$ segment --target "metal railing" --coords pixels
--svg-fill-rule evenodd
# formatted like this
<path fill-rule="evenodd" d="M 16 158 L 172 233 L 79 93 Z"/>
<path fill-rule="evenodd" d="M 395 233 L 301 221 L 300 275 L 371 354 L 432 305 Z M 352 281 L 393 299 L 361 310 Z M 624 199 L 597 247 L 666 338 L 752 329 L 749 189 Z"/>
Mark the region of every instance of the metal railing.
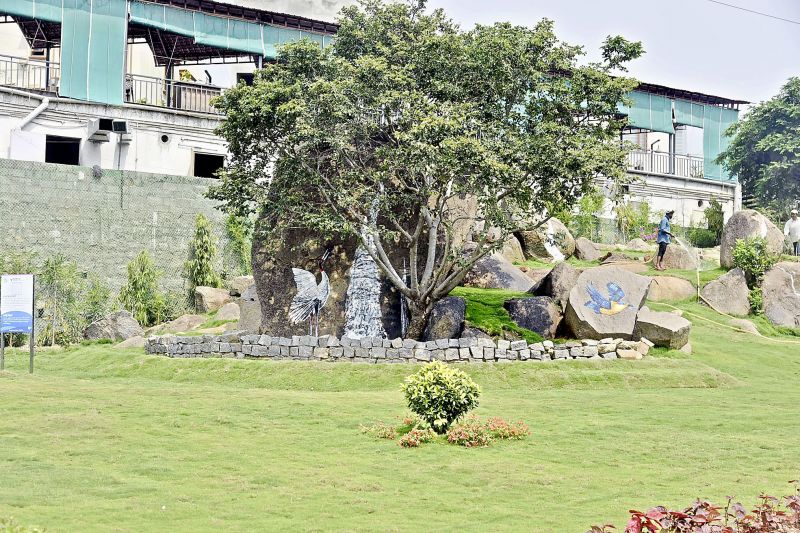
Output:
<path fill-rule="evenodd" d="M 50 61 L 38 60 L 0 54 L 0 85 L 24 89 L 57 93 L 60 76 L 60 64 Z"/>
<path fill-rule="evenodd" d="M 210 103 L 213 98 L 220 95 L 222 91 L 220 87 L 193 82 L 172 80 L 133 74 L 127 74 L 125 85 L 125 102 L 206 113 L 219 113 Z"/>
<path fill-rule="evenodd" d="M 628 169 L 647 173 L 671 175 L 690 178 L 704 178 L 704 159 L 701 157 L 673 154 L 666 152 L 644 150 L 638 151 L 629 152 L 627 159 Z"/>

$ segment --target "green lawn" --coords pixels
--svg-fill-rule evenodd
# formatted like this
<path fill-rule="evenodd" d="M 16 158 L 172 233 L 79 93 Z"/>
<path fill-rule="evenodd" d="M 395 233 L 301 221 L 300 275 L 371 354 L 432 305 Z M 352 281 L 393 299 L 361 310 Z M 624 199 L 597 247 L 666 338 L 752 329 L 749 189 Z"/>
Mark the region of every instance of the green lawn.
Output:
<path fill-rule="evenodd" d="M 50 531 L 414 531 L 435 530 L 583 532 L 592 524 L 611 521 L 623 527 L 627 509 L 660 504 L 684 506 L 697 496 L 720 501 L 732 493 L 751 503 L 761 490 L 783 495 L 800 473 L 800 344 L 784 344 L 750 336 L 689 316 L 696 323 L 692 335 L 694 356 L 664 351 L 642 362 L 597 361 L 464 366 L 483 387 L 479 416 L 497 415 L 527 421 L 533 433 L 527 441 L 506 442 L 484 449 L 466 449 L 437 444 L 410 450 L 360 434 L 359 426 L 404 415 L 399 383 L 412 366 L 212 360 L 172 360 L 99 346 L 41 353 L 34 376 L 28 375 L 25 352 L 12 352 L 0 382 L 0 516 L 14 516 L 21 524 L 45 526 Z M 680 307 L 707 320 L 719 316 L 694 303 Z"/>

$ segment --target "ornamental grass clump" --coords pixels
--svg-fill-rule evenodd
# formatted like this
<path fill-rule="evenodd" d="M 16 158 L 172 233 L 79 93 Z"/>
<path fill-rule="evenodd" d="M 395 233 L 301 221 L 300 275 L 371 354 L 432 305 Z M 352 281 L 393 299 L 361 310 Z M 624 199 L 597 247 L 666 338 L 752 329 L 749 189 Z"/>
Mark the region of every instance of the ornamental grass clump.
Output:
<path fill-rule="evenodd" d="M 436 433 L 445 434 L 452 424 L 468 412 L 478 406 L 478 399 L 480 395 L 480 387 L 464 372 L 453 368 L 439 361 L 435 361 L 426 365 L 415 374 L 407 377 L 401 388 L 405 395 L 409 409 L 430 426 Z"/>

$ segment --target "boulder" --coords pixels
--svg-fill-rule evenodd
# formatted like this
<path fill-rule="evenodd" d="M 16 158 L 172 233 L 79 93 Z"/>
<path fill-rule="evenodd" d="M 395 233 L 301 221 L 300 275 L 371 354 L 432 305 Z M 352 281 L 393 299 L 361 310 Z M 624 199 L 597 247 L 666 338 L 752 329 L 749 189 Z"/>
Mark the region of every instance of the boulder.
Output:
<path fill-rule="evenodd" d="M 536 296 L 525 298 L 516 298 L 508 300 L 503 305 L 508 312 L 512 321 L 521 327 L 535 332 L 545 338 L 550 339 L 554 338 L 558 327 L 562 319 L 561 311 L 552 298 L 545 296 Z"/>
<path fill-rule="evenodd" d="M 597 260 L 600 256 L 600 253 L 594 243 L 584 237 L 580 237 L 575 240 L 575 257 L 580 260 L 591 261 Z"/>
<path fill-rule="evenodd" d="M 741 318 L 735 318 L 728 321 L 729 325 L 748 333 L 759 335 L 760 333 L 755 325 L 749 320 Z"/>
<path fill-rule="evenodd" d="M 512 263 L 518 263 L 526 261 L 522 248 L 522 246 L 517 237 L 512 234 L 507 237 L 500 252 L 501 255 L 507 260 Z"/>
<path fill-rule="evenodd" d="M 221 320 L 232 321 L 236 321 L 240 319 L 240 309 L 239 305 L 235 302 L 229 302 L 220 308 L 215 315 L 214 319 Z"/>
<path fill-rule="evenodd" d="M 575 338 L 584 339 L 599 339 L 612 338 L 631 339 L 633 335 L 638 311 L 645 301 L 651 281 L 648 277 L 641 276 L 613 266 L 586 269 L 578 277 L 576 284 L 570 291 L 565 316 L 566 323 Z"/>
<path fill-rule="evenodd" d="M 782 253 L 784 245 L 784 233 L 779 229 L 763 215 L 754 210 L 741 210 L 733 214 L 724 226 L 721 240 L 720 253 L 720 263 L 723 268 L 733 268 L 733 248 L 738 240 L 756 236 L 764 237 L 767 241 L 768 250 L 775 255 Z"/>
<path fill-rule="evenodd" d="M 126 340 L 133 337 L 145 335 L 143 329 L 134 317 L 128 311 L 122 310 L 110 314 L 90 324 L 84 331 L 84 338 L 91 340 L 107 339 L 116 340 Z"/>
<path fill-rule="evenodd" d="M 696 256 L 676 242 L 672 242 L 667 248 L 663 260 L 663 264 L 667 269 L 688 270 L 696 270 L 698 265 Z M 652 261 L 654 265 L 657 260 L 657 254 L 654 254 Z"/>
<path fill-rule="evenodd" d="M 763 303 L 765 316 L 775 325 L 795 328 L 800 327 L 800 263 L 788 262 L 780 262 L 766 273 L 762 285 Z"/>
<path fill-rule="evenodd" d="M 467 326 L 465 326 L 461 334 L 461 338 L 482 338 L 491 339 L 492 337 L 488 334 L 482 330 L 478 328 Z"/>
<path fill-rule="evenodd" d="M 551 298 L 565 310 L 570 291 L 575 285 L 578 278 L 578 274 L 574 267 L 566 262 L 560 262 L 554 266 L 546 276 L 529 290 L 530 293 L 537 296 L 546 296 Z"/>
<path fill-rule="evenodd" d="M 633 337 L 637 339 L 645 338 L 657 346 L 667 347 L 671 349 L 680 349 L 688 343 L 692 324 L 685 318 L 668 312 L 660 312 L 652 311 L 645 305 L 639 311 L 637 315 L 635 329 Z"/>
<path fill-rule="evenodd" d="M 246 276 L 237 276 L 230 279 L 227 283 L 229 290 L 230 296 L 241 296 L 248 288 L 254 284 L 254 278 L 251 274 Z"/>
<path fill-rule="evenodd" d="M 626 249 L 634 251 L 647 252 L 653 250 L 653 246 L 649 244 L 641 238 L 634 238 L 628 242 L 625 246 Z"/>
<path fill-rule="evenodd" d="M 653 276 L 648 295 L 648 300 L 655 301 L 679 301 L 694 297 L 697 294 L 696 289 L 692 283 L 685 279 L 671 276 Z"/>
<path fill-rule="evenodd" d="M 499 253 L 494 253 L 479 260 L 465 277 L 462 283 L 466 286 L 482 288 L 504 289 L 524 292 L 529 290 L 533 285 L 533 280 Z"/>
<path fill-rule="evenodd" d="M 432 340 L 458 338 L 461 334 L 463 329 L 466 309 L 466 302 L 463 298 L 452 296 L 448 296 L 436 302 L 429 318 L 427 327 L 424 334 L 424 341 Z"/>
<path fill-rule="evenodd" d="M 131 337 L 113 346 L 116 349 L 139 348 L 144 348 L 146 343 L 146 339 L 142 336 L 134 336 L 136 337 Z"/>
<path fill-rule="evenodd" d="M 623 253 L 613 252 L 609 252 L 598 258 L 600 259 L 602 265 L 606 265 L 620 263 L 639 262 L 637 258 Z"/>
<path fill-rule="evenodd" d="M 232 300 L 230 293 L 227 289 L 202 286 L 197 286 L 194 291 L 195 299 L 195 307 L 198 313 L 207 313 L 216 311 L 224 305 Z"/>
<path fill-rule="evenodd" d="M 704 301 L 717 311 L 723 313 L 740 316 L 745 316 L 749 314 L 750 310 L 750 306 L 748 298 L 749 292 L 744 272 L 739 267 L 731 270 L 719 278 L 708 283 L 701 289 L 701 296 Z"/>
<path fill-rule="evenodd" d="M 207 321 L 207 317 L 202 315 L 190 314 L 185 314 L 173 320 L 150 329 L 147 333 L 152 334 L 183 333 L 194 330 L 202 324 Z"/>
<path fill-rule="evenodd" d="M 239 308 L 239 317 L 238 328 L 253 333 L 259 333 L 261 328 L 262 319 L 261 312 L 261 307 L 255 285 L 251 285 L 235 302 Z"/>
<path fill-rule="evenodd" d="M 568 229 L 558 218 L 550 218 L 547 222 L 534 230 L 518 232 L 517 236 L 521 242 L 526 258 L 530 259 L 557 260 L 562 260 L 573 255 L 575 251 L 575 241 Z"/>

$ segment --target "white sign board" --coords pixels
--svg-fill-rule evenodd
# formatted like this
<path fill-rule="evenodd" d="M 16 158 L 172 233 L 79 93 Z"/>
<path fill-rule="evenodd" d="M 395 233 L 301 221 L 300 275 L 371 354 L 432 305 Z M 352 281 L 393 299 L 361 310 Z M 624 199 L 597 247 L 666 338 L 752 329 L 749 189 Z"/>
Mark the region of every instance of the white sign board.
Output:
<path fill-rule="evenodd" d="M 3 275 L 0 279 L 0 332 L 7 333 L 31 333 L 33 326 L 34 298 L 34 276 L 30 274 L 22 274 L 18 275 Z"/>

